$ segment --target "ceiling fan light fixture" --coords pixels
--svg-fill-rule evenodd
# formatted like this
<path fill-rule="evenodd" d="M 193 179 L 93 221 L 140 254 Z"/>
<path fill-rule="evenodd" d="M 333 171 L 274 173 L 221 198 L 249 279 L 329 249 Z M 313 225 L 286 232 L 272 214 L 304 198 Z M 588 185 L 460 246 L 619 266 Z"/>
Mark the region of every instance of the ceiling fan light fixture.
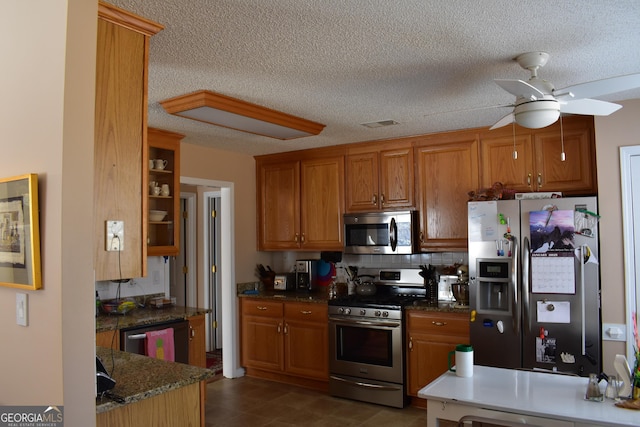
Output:
<path fill-rule="evenodd" d="M 167 113 L 223 127 L 278 139 L 285 140 L 317 135 L 324 129 L 325 125 L 227 96 L 206 90 L 196 92 L 161 101 L 160 103 Z"/>
<path fill-rule="evenodd" d="M 514 115 L 516 123 L 522 127 L 536 129 L 548 126 L 556 122 L 560 116 L 560 104 L 554 99 L 549 99 L 547 100 L 540 100 L 518 104 L 514 109 Z"/>

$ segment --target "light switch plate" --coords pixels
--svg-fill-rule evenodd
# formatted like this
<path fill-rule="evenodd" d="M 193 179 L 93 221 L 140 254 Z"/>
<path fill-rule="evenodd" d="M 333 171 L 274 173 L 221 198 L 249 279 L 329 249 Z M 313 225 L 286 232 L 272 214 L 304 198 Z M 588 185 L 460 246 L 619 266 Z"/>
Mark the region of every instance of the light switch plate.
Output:
<path fill-rule="evenodd" d="M 105 247 L 106 251 L 124 251 L 124 221 L 114 220 L 106 220 L 106 243 Z"/>
<path fill-rule="evenodd" d="M 16 321 L 17 325 L 24 326 L 28 326 L 28 295 L 25 293 L 16 293 Z"/>

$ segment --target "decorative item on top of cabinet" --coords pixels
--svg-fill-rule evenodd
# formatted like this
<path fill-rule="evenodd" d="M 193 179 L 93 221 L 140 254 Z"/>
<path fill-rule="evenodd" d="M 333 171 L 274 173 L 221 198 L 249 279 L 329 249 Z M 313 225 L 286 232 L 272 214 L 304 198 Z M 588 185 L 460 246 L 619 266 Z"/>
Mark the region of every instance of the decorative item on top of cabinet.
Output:
<path fill-rule="evenodd" d="M 147 253 L 151 256 L 177 256 L 179 251 L 180 215 L 179 195 L 180 183 L 180 142 L 184 135 L 154 128 L 148 128 L 148 158 L 144 161 L 148 172 L 148 245 Z"/>
<path fill-rule="evenodd" d="M 257 298 L 241 298 L 241 341 L 242 362 L 249 376 L 272 379 L 322 390 L 328 390 L 328 312 L 326 304 L 317 303 L 283 302 Z"/>
<path fill-rule="evenodd" d="M 407 394 L 417 398 L 418 391 L 448 370 L 448 353 L 455 349 L 456 345 L 469 343 L 469 314 L 465 313 L 439 312 L 429 312 L 418 310 L 407 310 Z"/>
<path fill-rule="evenodd" d="M 368 212 L 372 211 L 414 207 L 414 175 L 413 152 L 411 141 L 388 141 L 379 144 L 371 143 L 351 145 L 347 148 L 346 165 L 346 212 Z"/>
<path fill-rule="evenodd" d="M 96 69 L 96 91 L 94 161 L 94 234 L 95 280 L 107 280 L 146 276 L 147 247 L 144 241 L 146 234 L 146 223 L 142 213 L 146 210 L 146 189 L 142 187 L 146 180 L 143 174 L 142 161 L 145 156 L 147 133 L 147 77 L 149 42 L 151 36 L 163 29 L 163 26 L 103 2 L 99 2 Z M 124 221 L 124 251 L 105 251 L 105 223 L 112 220 Z"/>
<path fill-rule="evenodd" d="M 420 245 L 422 250 L 431 252 L 460 250 L 467 251 L 467 192 L 471 189 L 476 189 L 478 185 L 478 134 L 474 132 L 451 132 L 439 134 L 429 135 L 415 142 L 415 154 L 417 166 L 416 181 L 417 204 L 420 216 Z"/>
<path fill-rule="evenodd" d="M 594 128 L 593 116 L 567 116 L 550 126 L 540 129 L 528 129 L 516 126 L 515 130 L 510 126 L 480 133 L 481 165 L 481 187 L 487 187 L 497 181 L 519 192 L 546 191 L 559 191 L 566 195 L 597 195 Z M 560 157 L 564 147 L 565 161 Z M 517 154 L 514 159 L 514 148 Z"/>
<path fill-rule="evenodd" d="M 344 178 L 344 157 L 341 149 L 332 148 L 331 150 L 314 150 L 256 157 L 257 200 L 258 220 L 258 250 L 343 250 Z"/>

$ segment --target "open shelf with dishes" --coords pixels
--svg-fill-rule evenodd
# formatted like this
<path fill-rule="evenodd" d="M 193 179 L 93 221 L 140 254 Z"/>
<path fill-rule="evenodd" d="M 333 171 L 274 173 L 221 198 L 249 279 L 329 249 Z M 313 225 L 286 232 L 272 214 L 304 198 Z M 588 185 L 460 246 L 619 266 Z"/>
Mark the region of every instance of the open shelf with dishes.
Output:
<path fill-rule="evenodd" d="M 179 205 L 179 165 L 180 161 L 179 152 L 180 141 L 184 136 L 180 134 L 153 128 L 148 128 L 148 155 L 146 168 L 148 180 L 147 213 L 147 256 L 176 256 L 179 251 L 179 237 L 180 227 L 179 218 L 180 214 Z"/>

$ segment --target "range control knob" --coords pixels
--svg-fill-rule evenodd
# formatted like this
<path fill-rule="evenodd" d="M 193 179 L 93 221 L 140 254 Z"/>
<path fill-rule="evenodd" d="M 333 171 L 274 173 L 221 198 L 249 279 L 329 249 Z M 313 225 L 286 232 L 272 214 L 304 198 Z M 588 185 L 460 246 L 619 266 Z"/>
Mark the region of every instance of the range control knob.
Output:
<path fill-rule="evenodd" d="M 344 314 L 350 315 L 349 314 L 351 313 L 351 309 L 349 308 L 345 308 L 344 310 Z"/>
<path fill-rule="evenodd" d="M 364 316 L 366 314 L 366 310 L 365 309 L 361 309 L 360 311 L 360 315 Z"/>
<path fill-rule="evenodd" d="M 387 316 L 388 318 L 389 314 L 387 311 L 383 311 L 385 312 L 382 312 L 382 316 L 386 318 Z"/>
<path fill-rule="evenodd" d="M 376 317 L 380 317 L 381 316 L 381 312 L 378 310 L 376 310 L 374 314 Z"/>

